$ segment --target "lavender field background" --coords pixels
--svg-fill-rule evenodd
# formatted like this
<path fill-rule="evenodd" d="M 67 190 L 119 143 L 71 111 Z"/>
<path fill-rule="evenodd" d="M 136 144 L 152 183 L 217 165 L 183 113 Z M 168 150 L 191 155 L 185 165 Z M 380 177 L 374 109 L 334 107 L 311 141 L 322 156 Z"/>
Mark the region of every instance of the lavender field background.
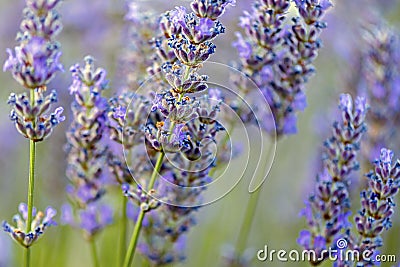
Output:
<path fill-rule="evenodd" d="M 336 0 L 326 16 L 328 27 L 322 34 L 323 46 L 315 63 L 316 73 L 306 85 L 308 106 L 298 117 L 298 133 L 284 138 L 278 142 L 274 162 L 266 182 L 261 187 L 261 194 L 247 244 L 248 253 L 254 258 L 250 266 L 309 266 L 309 263 L 259 262 L 254 255 L 267 244 L 270 249 L 302 249 L 296 242 L 300 231 L 306 227 L 304 219 L 299 216 L 304 201 L 312 188 L 318 168 L 322 143 L 330 133 L 329 128 L 334 119 L 332 115 L 337 105 L 339 94 L 348 91 L 349 74 L 354 72 L 354 56 L 362 45 L 362 39 L 359 31 L 364 19 L 370 17 L 370 12 L 383 16 L 397 33 L 400 28 L 400 3 L 393 1 Z M 110 96 L 118 91 L 118 60 L 124 47 L 124 16 L 127 4 L 121 0 L 66 0 L 59 6 L 64 28 L 58 38 L 63 50 L 61 61 L 66 69 L 49 84 L 50 89 L 55 88 L 59 95 L 59 101 L 65 108 L 66 121 L 56 128 L 51 137 L 38 145 L 35 206 L 43 208 L 51 204 L 59 213 L 55 219 L 58 223 L 61 207 L 67 200 L 65 191 L 68 181 L 66 177 L 66 155 L 63 148 L 66 141 L 65 133 L 71 119 L 70 105 L 74 98 L 67 91 L 72 79 L 68 68 L 89 54 L 96 58 L 96 65 L 107 69 L 111 88 L 105 93 Z M 248 199 L 248 179 L 244 178 L 230 193 L 218 201 L 197 211 L 197 224 L 189 231 L 186 243 L 187 258 L 184 262 L 172 264 L 167 266 L 223 266 L 223 254 L 227 247 L 235 243 Z M 9 117 L 9 107 L 6 103 L 10 92 L 21 90 L 8 72 L 0 72 L 0 98 L 0 220 L 10 220 L 17 210 L 18 204 L 26 199 L 28 172 L 28 141 L 18 134 Z M 78 266 L 91 266 L 90 251 L 80 232 L 66 225 L 59 225 L 50 229 L 33 247 L 32 266 L 56 266 L 61 267 Z M 238 58 L 236 49 L 232 46 L 238 26 L 239 17 L 244 10 L 248 10 L 252 0 L 238 0 L 235 7 L 230 7 L 221 20 L 226 27 L 226 32 L 216 41 L 217 51 L 211 61 L 229 64 Z M 21 17 L 24 1 L 0 0 L 0 52 L 0 63 L 7 59 L 6 48 L 15 47 L 15 37 Z M 116 250 L 118 239 L 118 216 L 113 224 L 100 233 L 96 241 L 102 266 L 115 266 Z M 0 267 L 22 266 L 22 249 L 4 233 L 0 233 Z M 400 210 L 396 206 L 392 228 L 382 235 L 385 243 L 381 253 L 394 254 L 400 258 Z M 137 0 L 142 9 L 161 13 L 178 5 L 188 5 L 189 1 Z M 117 210 L 120 206 L 120 188 L 109 187 L 106 199 Z M 237 157 L 225 176 L 234 176 L 240 171 L 233 166 L 246 159 Z M 133 266 L 148 266 L 138 253 Z M 352 195 L 354 212 L 359 208 L 359 195 Z M 400 156 L 399 147 L 392 147 L 395 155 Z M 398 266 L 398 263 L 384 263 L 380 266 Z M 398 130 L 400 123 L 398 119 L 395 124 Z M 130 221 L 130 232 L 135 222 Z M 332 266 L 327 261 L 323 266 Z M 359 171 L 356 176 L 363 179 Z M 227 73 L 215 73 L 222 76 Z"/>

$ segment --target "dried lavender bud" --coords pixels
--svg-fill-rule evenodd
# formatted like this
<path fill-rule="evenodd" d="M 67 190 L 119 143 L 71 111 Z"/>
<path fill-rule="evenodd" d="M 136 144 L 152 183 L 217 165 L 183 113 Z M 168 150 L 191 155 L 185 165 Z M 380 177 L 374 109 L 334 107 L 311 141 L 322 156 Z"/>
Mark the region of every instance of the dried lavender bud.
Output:
<path fill-rule="evenodd" d="M 44 213 L 40 211 L 36 213 L 36 208 L 33 208 L 33 214 L 32 212 L 33 219 L 31 225 L 32 232 L 26 233 L 25 231 L 26 227 L 26 223 L 28 216 L 28 208 L 25 203 L 21 203 L 18 209 L 20 214 L 16 214 L 13 218 L 14 226 L 10 225 L 5 221 L 2 222 L 3 230 L 6 232 L 17 242 L 23 246 L 27 248 L 31 246 L 47 229 L 48 227 L 58 225 L 52 218 L 57 214 L 56 210 L 49 206 Z"/>
<path fill-rule="evenodd" d="M 156 199 L 152 196 L 155 192 L 156 191 L 152 190 L 149 192 L 145 192 L 140 185 L 136 188 L 134 188 L 128 184 L 123 184 L 122 186 L 122 190 L 125 196 L 129 197 L 134 203 L 143 210 L 143 211 L 148 212 L 159 207 L 161 203 Z"/>
<path fill-rule="evenodd" d="M 63 70 L 61 63 L 59 63 L 59 58 L 62 53 L 58 51 L 58 47 L 51 47 L 43 37 L 32 37 L 26 42 L 15 48 L 15 56 L 10 49 L 6 49 L 9 56 L 3 67 L 3 71 L 11 71 L 12 74 L 15 80 L 26 88 L 33 89 L 44 86 L 51 80 L 54 78 L 56 72 Z"/>
<path fill-rule="evenodd" d="M 182 123 L 174 127 L 172 134 L 169 130 L 170 125 L 163 122 L 157 122 L 156 125 L 152 124 L 148 124 L 145 129 L 146 144 L 149 146 L 147 147 L 156 151 L 167 153 L 173 153 L 181 151 L 185 144 L 187 139 L 186 129 Z"/>
<path fill-rule="evenodd" d="M 359 168 L 359 164 L 357 160 L 357 153 L 360 148 L 360 140 L 362 136 L 366 131 L 365 121 L 365 117 L 368 107 L 364 98 L 358 97 L 354 103 L 351 96 L 347 94 L 340 95 L 339 108 L 341 111 L 341 121 L 336 121 L 333 125 L 333 136 L 325 141 L 325 152 L 323 156 L 324 162 L 324 168 L 317 178 L 314 190 L 306 202 L 306 207 L 301 211 L 301 215 L 306 218 L 309 229 L 301 231 L 298 243 L 306 249 L 314 250 L 319 257 L 323 250 L 334 245 L 336 240 L 349 228 L 348 217 L 350 213 L 349 184 L 349 177 L 351 173 Z M 325 260 L 326 258 L 321 257 L 321 261 L 312 263 L 317 264 Z"/>
<path fill-rule="evenodd" d="M 185 79 L 182 69 L 184 69 L 184 66 L 177 64 L 171 65 L 171 63 L 166 63 L 162 66 L 162 70 L 166 73 L 165 77 L 168 83 L 172 88 L 173 92 L 176 94 L 189 93 L 193 93 L 200 92 L 207 89 L 207 85 L 206 82 L 208 78 L 206 75 L 200 75 L 195 72 L 190 73 L 187 79 Z"/>
<path fill-rule="evenodd" d="M 165 92 L 167 93 L 155 94 L 153 102 L 152 111 L 159 111 L 167 119 L 178 124 L 181 124 L 191 120 L 197 117 L 197 115 L 195 111 L 199 104 L 195 98 L 185 97 L 180 100 L 176 99 L 176 97 L 170 92 Z"/>

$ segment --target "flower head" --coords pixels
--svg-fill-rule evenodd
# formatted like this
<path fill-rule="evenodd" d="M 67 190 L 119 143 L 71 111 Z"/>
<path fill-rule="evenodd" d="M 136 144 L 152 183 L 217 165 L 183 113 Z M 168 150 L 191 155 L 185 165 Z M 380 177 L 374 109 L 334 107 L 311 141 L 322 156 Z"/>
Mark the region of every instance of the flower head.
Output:
<path fill-rule="evenodd" d="M 297 130 L 296 113 L 304 110 L 306 106 L 305 85 L 313 74 L 315 70 L 312 64 L 320 47 L 319 35 L 325 24 L 321 19 L 330 6 L 329 1 L 300 0 L 296 1 L 297 9 L 300 16 L 292 18 L 290 27 L 285 25 L 290 22 L 287 16 L 290 5 L 290 0 L 267 1 L 255 0 L 251 11 L 243 13 L 240 21 L 240 25 L 245 34 L 237 33 L 237 41 L 233 43 L 239 54 L 239 61 L 238 68 L 252 79 L 263 94 L 271 109 L 272 115 L 268 117 L 269 122 L 263 123 L 264 129 L 270 133 L 275 135 L 275 128 L 269 126 L 275 122 L 277 136 L 296 134 Z M 250 87 L 247 80 L 232 77 L 233 82 L 241 90 L 250 95 L 246 90 Z M 256 106 L 257 100 L 253 100 L 252 105 Z M 249 119 L 245 122 L 253 122 L 254 120 Z"/>
<path fill-rule="evenodd" d="M 30 247 L 45 231 L 48 227 L 58 225 L 53 219 L 57 213 L 56 210 L 49 206 L 44 213 L 40 211 L 37 213 L 35 208 L 32 214 L 34 218 L 31 223 L 30 229 L 33 229 L 29 232 L 25 232 L 26 227 L 27 227 L 26 223 L 28 215 L 27 205 L 24 203 L 19 204 L 19 214 L 16 214 L 13 218 L 14 226 L 9 224 L 5 221 L 2 222 L 3 230 L 6 232 L 16 241 L 20 244 L 25 247 Z"/>

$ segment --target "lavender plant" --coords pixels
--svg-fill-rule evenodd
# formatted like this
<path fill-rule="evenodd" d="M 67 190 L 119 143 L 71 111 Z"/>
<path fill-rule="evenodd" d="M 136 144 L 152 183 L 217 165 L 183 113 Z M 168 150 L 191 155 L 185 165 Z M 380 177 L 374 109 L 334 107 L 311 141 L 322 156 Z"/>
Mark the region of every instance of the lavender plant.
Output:
<path fill-rule="evenodd" d="M 257 124 L 261 127 L 271 136 L 279 138 L 297 133 L 297 112 L 305 110 L 306 104 L 305 85 L 316 70 L 312 65 L 322 44 L 319 37 L 322 31 L 327 25 L 322 19 L 326 12 L 332 5 L 329 0 L 316 0 L 294 1 L 299 15 L 289 20 L 287 16 L 291 3 L 289 0 L 258 0 L 253 2 L 251 11 L 246 11 L 240 19 L 239 26 L 244 29 L 244 34 L 237 32 L 237 41 L 233 43 L 239 54 L 239 62 L 235 67 L 247 76 L 232 75 L 232 83 L 242 97 L 252 102 L 252 112 L 260 113 L 261 121 L 256 120 L 254 115 L 248 114 L 243 107 L 237 105 L 235 100 L 231 103 L 232 107 L 237 110 L 243 121 Z M 227 266 L 247 266 L 250 262 L 240 255 L 244 249 L 258 201 L 260 191 L 256 191 L 251 197 L 248 203 L 236 245 L 236 251 L 227 258 Z M 252 88 L 260 90 L 270 107 L 271 113 L 266 115 L 264 111 L 257 108 L 259 99 L 251 99 L 254 95 Z M 255 83 L 256 87 L 250 85 L 250 81 Z"/>
<path fill-rule="evenodd" d="M 107 99 L 102 96 L 103 91 L 107 89 L 108 83 L 105 70 L 94 66 L 94 59 L 90 56 L 86 56 L 84 68 L 77 64 L 73 65 L 70 70 L 73 77 L 73 81 L 70 87 L 70 93 L 74 95 L 74 101 L 72 105 L 73 116 L 73 120 L 67 133 L 67 140 L 66 151 L 68 155 L 68 160 L 67 175 L 71 184 L 67 187 L 68 196 L 72 206 L 67 204 L 63 207 L 63 221 L 79 228 L 83 229 L 85 239 L 89 241 L 92 247 L 94 265 L 98 267 L 99 263 L 94 240 L 97 233 L 101 231 L 105 226 L 112 223 L 112 209 L 100 201 L 105 191 L 105 187 L 106 179 L 104 173 L 104 166 L 106 166 L 108 148 L 102 143 L 106 130 L 106 119 L 108 107 Z"/>
<path fill-rule="evenodd" d="M 126 2 L 127 8 L 127 12 L 124 18 L 126 30 L 123 33 L 124 48 L 120 56 L 117 74 L 120 95 L 109 100 L 110 109 L 108 113 L 108 127 L 110 131 L 110 136 L 113 143 L 118 145 L 112 145 L 112 149 L 108 155 L 108 161 L 110 170 L 116 182 L 120 184 L 128 183 L 133 181 L 131 173 L 125 163 L 124 153 L 121 148 L 130 153 L 133 149 L 133 147 L 143 142 L 143 136 L 139 130 L 145 123 L 147 112 L 150 102 L 146 97 L 141 97 L 134 93 L 145 82 L 147 75 L 147 69 L 153 62 L 153 50 L 150 42 L 158 28 L 156 21 L 154 12 L 146 11 L 138 5 L 135 1 L 130 0 Z M 116 264 L 121 267 L 126 251 L 127 227 L 128 220 L 127 211 L 128 197 L 122 196 L 119 251 Z M 131 168 L 135 170 L 135 174 L 144 173 L 138 169 L 143 169 L 143 165 L 137 160 L 137 164 Z M 136 110 L 130 110 L 127 114 L 127 109 L 131 100 Z M 133 155 L 125 155 L 128 159 Z"/>
<path fill-rule="evenodd" d="M 349 192 L 350 180 L 349 178 L 351 173 L 359 168 L 359 163 L 357 160 L 357 152 L 360 148 L 360 141 L 366 130 L 365 118 L 368 107 L 365 98 L 358 97 L 354 102 L 349 94 L 342 94 L 340 97 L 339 108 L 341 111 L 341 121 L 336 121 L 333 125 L 333 135 L 324 142 L 325 150 L 323 157 L 324 164 L 323 168 L 316 178 L 315 188 L 305 204 L 306 206 L 300 214 L 306 218 L 309 229 L 301 231 L 298 243 L 306 249 L 315 251 L 319 259 L 312 259 L 312 264 L 317 265 L 326 260 L 328 255 L 321 252 L 329 246 L 334 248 L 335 243 L 344 233 L 349 227 L 348 218 L 350 214 L 350 201 Z"/>
<path fill-rule="evenodd" d="M 394 214 L 395 198 L 399 190 L 400 184 L 400 160 L 393 160 L 394 154 L 391 150 L 382 147 L 380 157 L 373 162 L 374 168 L 366 175 L 368 179 L 368 187 L 361 192 L 361 207 L 358 213 L 354 215 L 354 220 L 356 227 L 357 234 L 347 232 L 345 238 L 349 241 L 347 248 L 352 249 L 359 252 L 360 257 L 356 261 L 357 266 L 372 266 L 377 265 L 376 255 L 379 254 L 378 248 L 383 246 L 382 232 L 389 229 L 392 225 L 391 220 Z M 348 266 L 349 262 L 344 262 L 342 266 Z"/>
<path fill-rule="evenodd" d="M 28 204 L 21 203 L 19 207 L 20 215 L 15 215 L 13 219 L 15 227 L 3 221 L 3 229 L 15 240 L 25 248 L 25 266 L 30 266 L 30 247 L 48 227 L 56 223 L 52 220 L 56 213 L 52 207 L 47 208 L 46 213 L 36 211 L 33 205 L 34 191 L 36 144 L 49 136 L 54 128 L 65 119 L 62 115 L 63 108 L 59 107 L 49 114 L 51 104 L 57 102 L 57 96 L 55 91 L 47 94 L 48 83 L 52 80 L 57 72 L 64 70 L 59 60 L 61 55 L 60 46 L 55 38 L 62 29 L 60 17 L 56 10 L 59 0 L 53 0 L 33 1 L 27 0 L 23 19 L 20 25 L 20 30 L 16 39 L 18 43 L 14 50 L 6 49 L 9 57 L 4 64 L 3 71 L 10 71 L 14 79 L 25 88 L 29 90 L 30 94 L 24 93 L 18 94 L 12 93 L 9 98 L 8 103 L 12 108 L 10 116 L 20 134 L 30 140 L 30 149 L 28 193 Z"/>
<path fill-rule="evenodd" d="M 119 83 L 120 91 L 136 91 L 147 78 L 147 68 L 153 64 L 153 49 L 151 45 L 151 41 L 156 34 L 158 27 L 156 18 L 157 16 L 154 11 L 145 10 L 141 7 L 133 0 L 126 0 L 127 12 L 124 17 L 125 25 L 125 29 L 123 33 L 123 38 L 124 48 L 120 56 L 118 67 L 117 76 Z"/>
<path fill-rule="evenodd" d="M 213 164 L 211 146 L 215 141 L 216 134 L 223 129 L 215 119 L 218 112 L 219 101 L 214 101 L 206 95 L 197 97 L 192 94 L 204 91 L 207 87 L 206 83 L 207 77 L 197 73 L 203 64 L 215 51 L 215 46 L 211 41 L 225 29 L 217 19 L 233 1 L 192 1 L 191 6 L 193 13 L 188 13 L 184 7 L 178 7 L 174 10 L 166 12 L 160 19 L 160 29 L 162 34 L 152 40 L 156 54 L 153 63 L 148 70 L 151 76 L 151 94 L 139 95 L 128 92 L 119 97 L 113 98 L 110 103 L 111 107 L 109 115 L 112 138 L 123 145 L 129 162 L 133 155 L 134 160 L 129 167 L 137 184 L 127 183 L 131 181 L 130 175 L 116 157 L 112 157 L 111 168 L 117 179 L 122 184 L 123 193 L 137 205 L 136 223 L 123 266 L 130 266 L 142 228 L 146 237 L 145 242 L 140 244 L 138 248 L 149 260 L 158 265 L 179 261 L 184 258 L 178 248 L 182 246 L 183 235 L 193 223 L 192 207 L 202 204 L 199 196 L 203 189 L 191 188 L 195 186 L 203 186 L 210 180 L 208 173 Z M 150 162 L 137 162 L 145 156 L 150 157 Z M 146 175 L 150 175 L 150 180 L 146 179 Z M 163 161 L 166 157 L 170 161 Z M 164 179 L 157 179 L 159 175 Z"/>
<path fill-rule="evenodd" d="M 245 12 L 240 21 L 240 27 L 244 29 L 246 35 L 237 32 L 237 40 L 234 44 L 238 51 L 240 62 L 237 67 L 249 77 L 262 92 L 271 108 L 272 116 L 261 126 L 269 132 L 275 131 L 273 122 L 275 122 L 277 137 L 297 133 L 297 111 L 303 111 L 306 106 L 305 85 L 316 69 L 312 65 L 322 44 L 319 37 L 322 31 L 327 25 L 322 19 L 327 10 L 332 6 L 329 0 L 294 0 L 299 16 L 291 18 L 291 24 L 287 16 L 291 1 L 287 0 L 266 0 L 264 1 L 254 1 L 251 12 Z M 238 77 L 233 77 L 233 82 L 240 92 L 245 96 L 249 94 L 247 81 Z"/>
<path fill-rule="evenodd" d="M 355 88 L 358 89 L 359 93 L 366 96 L 370 103 L 374 103 L 371 109 L 371 113 L 367 120 L 371 130 L 368 132 L 368 142 L 366 142 L 363 150 L 363 154 L 365 165 L 368 166 L 370 161 L 378 157 L 381 146 L 391 146 L 395 147 L 399 144 L 396 138 L 395 130 L 399 120 L 400 109 L 396 101 L 400 94 L 399 84 L 400 80 L 400 74 L 397 67 L 400 61 L 398 50 L 399 44 L 399 37 L 383 20 L 379 21 L 367 25 L 362 36 L 364 45 L 361 51 L 361 72 Z"/>

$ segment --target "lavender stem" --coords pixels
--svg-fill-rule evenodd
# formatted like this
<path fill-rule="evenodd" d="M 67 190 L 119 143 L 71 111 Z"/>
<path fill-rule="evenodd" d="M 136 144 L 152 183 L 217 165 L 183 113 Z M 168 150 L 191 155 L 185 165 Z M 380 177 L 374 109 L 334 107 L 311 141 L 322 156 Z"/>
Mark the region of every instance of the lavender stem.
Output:
<path fill-rule="evenodd" d="M 89 242 L 91 251 L 92 258 L 93 262 L 93 266 L 95 267 L 99 267 L 100 266 L 99 261 L 98 255 L 96 247 L 95 240 L 94 238 L 91 238 Z"/>
<path fill-rule="evenodd" d="M 145 213 L 146 212 L 141 209 L 133 232 L 131 240 L 129 245 L 127 254 L 126 254 L 123 266 L 125 267 L 129 267 L 131 264 L 134 257 L 135 252 L 139 237 L 142 224 L 144 217 Z"/>
<path fill-rule="evenodd" d="M 30 157 L 29 164 L 29 170 L 28 193 L 28 214 L 26 227 L 26 231 L 28 234 L 31 230 L 32 219 L 33 207 L 34 183 L 35 170 L 36 150 L 36 144 L 34 140 L 30 139 L 29 153 Z M 30 248 L 28 247 L 26 248 L 25 257 L 25 267 L 29 267 L 30 263 Z M 30 96 L 31 106 L 33 107 L 35 104 L 35 93 L 34 89 L 30 89 Z"/>
<path fill-rule="evenodd" d="M 254 217 L 261 191 L 261 188 L 258 188 L 256 191 L 250 194 L 250 198 L 247 205 L 244 218 L 242 222 L 238 238 L 236 244 L 236 252 L 239 256 L 245 250 L 248 238 L 250 232 Z M 264 157 L 263 163 L 264 161 L 262 173 L 261 171 L 260 175 L 265 175 L 265 174 L 267 170 L 267 161 Z"/>
<path fill-rule="evenodd" d="M 133 259 L 138 241 L 145 213 L 144 209 L 140 209 L 140 211 L 132 236 L 124 262 L 124 267 L 129 267 Z M 160 170 L 165 156 L 165 151 L 161 151 L 157 159 L 156 164 L 152 173 L 148 187 L 148 191 L 153 188 L 158 174 Z M 188 79 L 190 72 L 190 68 L 186 68 L 184 80 Z M 172 122 L 169 130 L 170 132 L 175 128 L 176 122 Z M 178 97 L 178 102 L 182 100 L 184 95 L 183 93 Z"/>
<path fill-rule="evenodd" d="M 126 212 L 128 199 L 125 195 L 122 195 L 122 209 L 121 207 L 122 212 L 120 234 L 120 244 L 119 251 L 118 262 L 117 266 L 122 266 L 122 262 L 123 263 L 126 251 L 126 243 L 127 223 L 127 216 Z"/>
<path fill-rule="evenodd" d="M 258 189 L 258 190 L 251 194 L 246 209 L 243 221 L 242 222 L 238 238 L 236 244 L 236 252 L 239 256 L 243 252 L 246 247 L 247 242 L 254 216 L 260 194 L 261 189 Z"/>

